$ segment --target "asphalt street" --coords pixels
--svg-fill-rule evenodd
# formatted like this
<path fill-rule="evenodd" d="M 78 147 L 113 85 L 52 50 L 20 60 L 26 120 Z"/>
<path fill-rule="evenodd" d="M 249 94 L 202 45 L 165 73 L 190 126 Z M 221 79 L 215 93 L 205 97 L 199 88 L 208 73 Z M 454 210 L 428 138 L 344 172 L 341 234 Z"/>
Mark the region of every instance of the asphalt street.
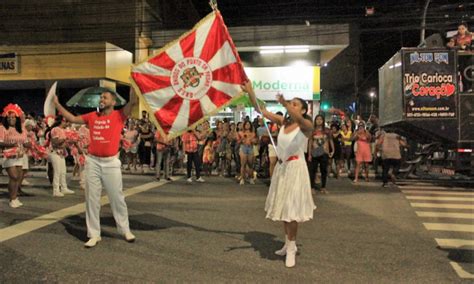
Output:
<path fill-rule="evenodd" d="M 255 185 L 240 186 L 234 179 L 217 177 L 206 178 L 206 183 L 187 184 L 182 177 L 170 183 L 154 181 L 153 176 L 125 175 L 124 180 L 129 210 L 131 229 L 137 237 L 136 243 L 128 243 L 117 233 L 110 208 L 106 203 L 102 209 L 102 242 L 92 249 L 85 249 L 86 232 L 83 206 L 84 198 L 77 181 L 69 181 L 76 194 L 55 199 L 43 172 L 34 172 L 28 179 L 34 185 L 23 188 L 33 196 L 21 197 L 24 206 L 18 209 L 8 208 L 5 176 L 0 177 L 0 260 L 0 283 L 58 282 L 62 283 L 93 282 L 115 283 L 120 282 L 148 283 L 161 282 L 255 282 L 350 283 L 460 283 L 472 281 L 469 277 L 474 276 L 473 257 L 473 190 L 466 188 L 453 188 L 422 183 L 402 183 L 400 187 L 382 188 L 378 182 L 352 184 L 349 179 L 329 179 L 330 194 L 313 194 L 317 207 L 314 220 L 301 224 L 297 242 L 299 250 L 296 268 L 284 268 L 284 258 L 272 253 L 283 245 L 282 225 L 265 219 L 264 204 L 268 187 L 260 181 Z M 430 213 L 418 214 L 423 211 L 451 213 L 455 215 L 442 215 Z"/>

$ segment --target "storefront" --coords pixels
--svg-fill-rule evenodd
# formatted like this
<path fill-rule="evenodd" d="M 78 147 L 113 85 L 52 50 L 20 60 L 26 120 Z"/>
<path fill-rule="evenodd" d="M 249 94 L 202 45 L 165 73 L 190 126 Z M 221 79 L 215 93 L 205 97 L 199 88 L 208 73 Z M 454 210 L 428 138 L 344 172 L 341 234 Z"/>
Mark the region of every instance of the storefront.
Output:
<path fill-rule="evenodd" d="M 283 94 L 286 100 L 290 100 L 297 97 L 303 99 L 308 103 L 309 109 L 308 114 L 313 116 L 319 112 L 320 88 L 320 67 L 316 66 L 288 66 L 284 67 L 245 67 L 245 72 L 251 81 L 256 94 L 259 99 L 266 102 L 266 108 L 270 111 L 275 113 L 279 111 L 286 113 L 285 108 L 276 102 L 276 94 Z M 238 106 L 235 108 L 226 108 L 217 115 L 211 118 L 211 124 L 213 125 L 215 120 L 226 118 L 231 121 L 240 121 L 248 115 L 252 120 L 259 115 L 254 108 L 246 106 Z"/>
<path fill-rule="evenodd" d="M 58 81 L 58 96 L 61 102 L 66 101 L 81 89 L 93 86 L 101 86 L 117 90 L 124 98 L 128 98 L 129 92 L 129 82 L 130 70 L 133 58 L 133 54 L 107 42 L 99 43 L 77 43 L 46 45 L 16 46 L 0 46 L 0 93 L 0 108 L 11 102 L 17 103 L 27 112 L 34 112 L 42 115 L 45 96 L 53 82 Z"/>

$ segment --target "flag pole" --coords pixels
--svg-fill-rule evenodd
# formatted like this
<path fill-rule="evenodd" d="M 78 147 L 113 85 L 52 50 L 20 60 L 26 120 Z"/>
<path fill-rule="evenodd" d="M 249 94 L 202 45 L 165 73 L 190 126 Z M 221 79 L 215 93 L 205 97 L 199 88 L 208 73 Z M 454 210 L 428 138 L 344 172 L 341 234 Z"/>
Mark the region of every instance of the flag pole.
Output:
<path fill-rule="evenodd" d="M 281 163 L 281 161 L 278 153 L 277 148 L 274 141 L 272 134 L 266 122 L 266 118 L 264 116 L 262 111 L 260 107 L 260 105 L 256 97 L 255 96 L 257 108 L 259 113 L 262 114 L 262 118 L 264 123 L 264 125 L 269 135 L 270 140 L 275 150 L 275 153 L 279 162 Z"/>

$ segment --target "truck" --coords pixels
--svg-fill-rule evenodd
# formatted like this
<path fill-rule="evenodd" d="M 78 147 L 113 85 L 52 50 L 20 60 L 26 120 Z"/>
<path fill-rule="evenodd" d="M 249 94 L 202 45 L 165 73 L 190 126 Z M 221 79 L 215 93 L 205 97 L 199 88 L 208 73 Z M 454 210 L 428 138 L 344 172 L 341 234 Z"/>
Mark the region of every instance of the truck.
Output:
<path fill-rule="evenodd" d="M 411 141 L 412 149 L 408 164 L 414 167 L 421 166 L 427 172 L 449 175 L 461 175 L 474 178 L 474 91 L 468 86 L 464 86 L 463 81 L 473 83 L 473 66 L 464 64 L 461 71 L 458 67 L 458 61 L 472 62 L 474 52 L 468 51 L 449 50 L 444 48 L 402 48 L 389 59 L 379 70 L 379 122 L 382 127 L 393 129 Z"/>

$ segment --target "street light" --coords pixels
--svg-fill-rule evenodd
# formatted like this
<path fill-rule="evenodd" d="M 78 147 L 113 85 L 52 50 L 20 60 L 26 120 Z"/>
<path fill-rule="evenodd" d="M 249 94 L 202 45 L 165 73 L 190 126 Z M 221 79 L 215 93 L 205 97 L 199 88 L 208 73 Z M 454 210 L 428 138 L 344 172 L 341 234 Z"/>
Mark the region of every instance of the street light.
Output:
<path fill-rule="evenodd" d="M 374 112 L 373 107 L 373 101 L 376 95 L 375 92 L 371 91 L 369 94 L 371 99 L 371 114 L 375 113 Z"/>

